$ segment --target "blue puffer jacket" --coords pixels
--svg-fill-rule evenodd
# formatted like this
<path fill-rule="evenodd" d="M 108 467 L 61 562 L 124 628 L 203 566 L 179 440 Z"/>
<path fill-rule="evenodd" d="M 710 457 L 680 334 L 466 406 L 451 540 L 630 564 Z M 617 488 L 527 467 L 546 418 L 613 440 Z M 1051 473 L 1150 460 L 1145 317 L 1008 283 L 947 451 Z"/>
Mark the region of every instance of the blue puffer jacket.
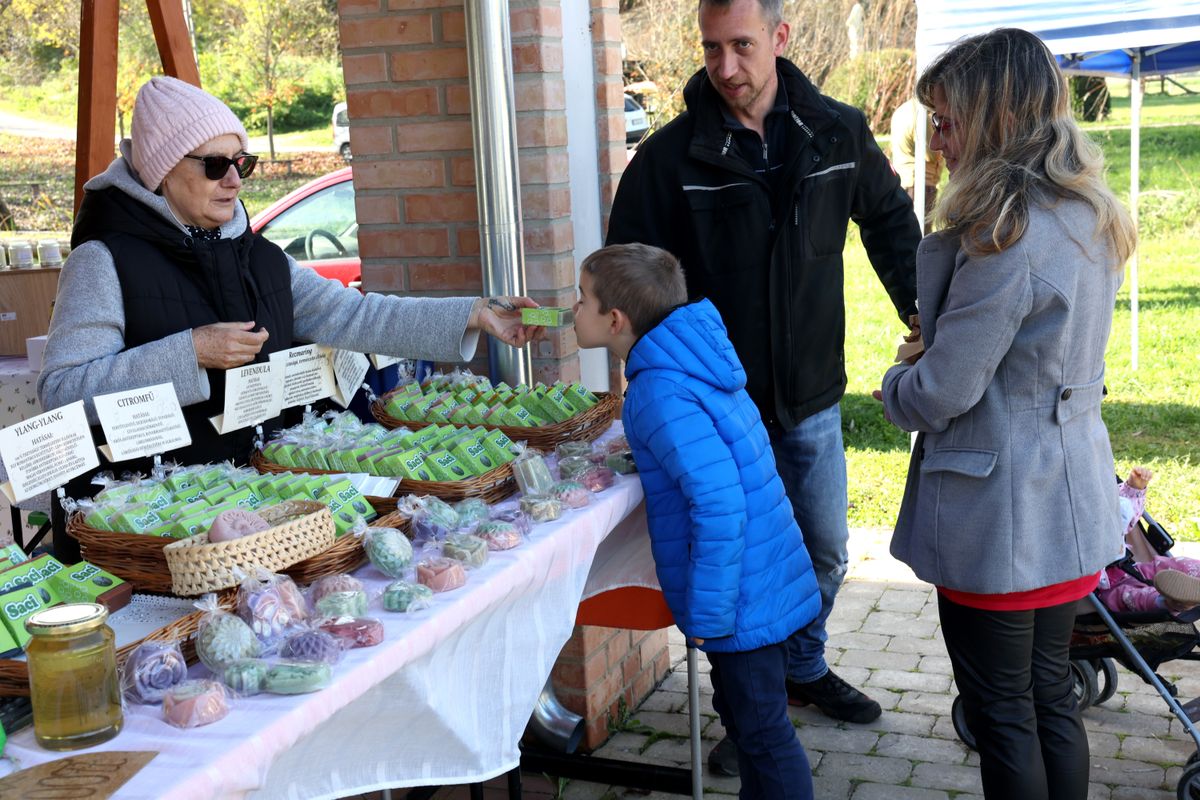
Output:
<path fill-rule="evenodd" d="M 666 602 L 685 636 L 704 639 L 703 650 L 718 652 L 748 651 L 781 641 L 816 617 L 820 601 L 813 569 L 776 468 L 768 437 L 757 410 L 744 389 L 747 378 L 714 305 L 704 300 L 678 308 L 640 339 L 630 351 L 625 371 L 629 384 L 623 411 L 624 425 L 645 489 L 652 552 Z"/>

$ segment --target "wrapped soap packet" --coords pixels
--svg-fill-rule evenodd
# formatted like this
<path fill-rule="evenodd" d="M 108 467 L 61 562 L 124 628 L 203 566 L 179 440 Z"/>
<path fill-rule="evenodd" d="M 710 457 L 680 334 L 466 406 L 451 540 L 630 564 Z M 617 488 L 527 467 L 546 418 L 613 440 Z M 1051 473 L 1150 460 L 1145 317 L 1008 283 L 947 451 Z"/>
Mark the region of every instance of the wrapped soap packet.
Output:
<path fill-rule="evenodd" d="M 417 562 L 416 569 L 416 577 L 418 582 L 436 593 L 451 591 L 464 585 L 467 580 L 466 571 L 462 563 L 454 559 L 443 556 L 434 549 L 426 552 Z"/>
<path fill-rule="evenodd" d="M 167 691 L 187 679 L 187 665 L 179 642 L 146 641 L 136 647 L 126 660 L 121 671 L 122 694 L 131 702 L 145 704 L 157 704 L 162 702 Z"/>
<path fill-rule="evenodd" d="M 382 595 L 382 604 L 385 610 L 393 612 L 412 613 L 422 610 L 431 606 L 434 592 L 429 586 L 409 580 L 398 580 L 388 584 Z"/>
<path fill-rule="evenodd" d="M 382 623 L 377 619 L 365 617 L 356 617 L 344 616 L 325 620 L 318 626 L 321 630 L 332 635 L 341 640 L 343 649 L 351 649 L 379 645 L 384 639 L 384 629 Z"/>
<path fill-rule="evenodd" d="M 505 508 L 507 509 L 494 510 L 491 516 L 491 520 L 497 521 L 512 523 L 523 536 L 529 536 L 533 526 L 533 521 L 530 516 L 518 507 Z"/>
<path fill-rule="evenodd" d="M 474 535 L 484 541 L 489 551 L 500 551 L 512 549 L 520 545 L 523 541 L 523 536 L 517 526 L 511 522 L 498 520 L 489 520 L 479 524 L 475 530 Z"/>
<path fill-rule="evenodd" d="M 637 467 L 631 450 L 622 450 L 605 456 L 603 464 L 618 474 L 632 474 L 638 472 Z"/>
<path fill-rule="evenodd" d="M 601 466 L 594 466 L 578 474 L 576 480 L 592 493 L 599 492 L 614 486 L 615 481 L 615 472 L 607 467 Z"/>
<path fill-rule="evenodd" d="M 546 492 L 549 496 L 559 500 L 569 507 L 575 509 L 587 506 L 590 502 L 590 492 L 580 482 L 567 480 L 556 483 Z"/>
<path fill-rule="evenodd" d="M 238 659 L 258 657 L 262 651 L 262 646 L 252 629 L 241 618 L 220 608 L 215 594 L 207 594 L 194 605 L 204 613 L 198 624 L 195 648 L 200 661 L 213 673 L 218 673 L 227 664 Z"/>
<path fill-rule="evenodd" d="M 521 511 L 527 514 L 533 522 L 538 523 L 555 520 L 561 517 L 564 509 L 564 503 L 556 498 L 545 495 L 528 495 L 521 498 L 520 507 Z"/>
<path fill-rule="evenodd" d="M 458 515 L 459 525 L 464 528 L 484 520 L 488 519 L 490 510 L 488 503 L 484 499 L 472 497 L 464 499 L 454 504 L 453 508 Z"/>
<path fill-rule="evenodd" d="M 476 535 L 459 533 L 450 535 L 442 544 L 442 552 L 445 557 L 459 561 L 468 568 L 476 568 L 481 567 L 487 562 L 489 549 L 487 543 Z"/>
<path fill-rule="evenodd" d="M 331 664 L 318 660 L 316 661 L 280 661 L 271 666 L 264 677 L 262 685 L 263 691 L 275 694 L 289 695 L 314 692 L 328 687 L 332 681 L 332 673 Z"/>
<path fill-rule="evenodd" d="M 562 480 L 570 480 L 577 479 L 577 476 L 595 466 L 588 456 L 566 456 L 558 461 L 557 467 L 559 475 Z"/>
<path fill-rule="evenodd" d="M 410 566 L 413 558 L 413 547 L 405 535 L 398 529 L 369 527 L 362 530 L 363 545 L 370 563 L 383 574 L 391 578 L 402 578 Z"/>
<path fill-rule="evenodd" d="M 192 728 L 210 724 L 224 718 L 230 710 L 227 694 L 223 685 L 216 680 L 188 680 L 174 686 L 167 690 L 163 699 L 163 716 L 167 723 L 180 728 Z"/>
<path fill-rule="evenodd" d="M 284 639 L 279 648 L 279 656 L 283 659 L 305 662 L 321 662 L 332 666 L 341 659 L 344 647 L 341 639 L 318 628 L 311 628 L 292 633 Z"/>
<path fill-rule="evenodd" d="M 218 677 L 229 693 L 236 697 L 249 697 L 262 692 L 266 675 L 271 666 L 268 661 L 258 658 L 240 659 L 226 664 L 219 674 Z"/>
<path fill-rule="evenodd" d="M 301 592 L 289 576 L 272 573 L 259 567 L 254 576 L 246 576 L 239 585 L 237 607 L 239 617 L 248 624 L 257 637 L 269 647 L 275 643 L 291 629 L 309 618 L 308 606 Z"/>
<path fill-rule="evenodd" d="M 558 444 L 555 448 L 555 454 L 557 458 L 561 460 L 569 457 L 586 457 L 592 454 L 592 446 L 590 442 L 582 441 L 566 441 Z"/>
<path fill-rule="evenodd" d="M 606 454 L 610 454 L 631 449 L 625 434 L 622 434 L 606 441 L 601 448 Z"/>
<path fill-rule="evenodd" d="M 547 465 L 541 455 L 528 449 L 522 449 L 512 462 L 512 466 L 517 484 L 523 495 L 531 495 L 544 494 L 554 484 L 554 480 Z"/>

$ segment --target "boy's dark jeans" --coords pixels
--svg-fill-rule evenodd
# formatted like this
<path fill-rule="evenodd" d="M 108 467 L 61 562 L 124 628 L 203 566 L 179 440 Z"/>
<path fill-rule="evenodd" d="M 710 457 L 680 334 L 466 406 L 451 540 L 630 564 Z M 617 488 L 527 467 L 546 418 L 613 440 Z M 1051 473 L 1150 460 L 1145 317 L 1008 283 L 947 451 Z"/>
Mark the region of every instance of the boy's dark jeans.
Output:
<path fill-rule="evenodd" d="M 751 651 L 706 654 L 711 665 L 711 679 L 714 691 L 713 702 L 728 736 L 737 745 L 741 783 L 739 798 L 743 800 L 813 800 L 813 791 L 809 761 L 788 716 L 785 684 L 788 655 L 784 642 Z"/>

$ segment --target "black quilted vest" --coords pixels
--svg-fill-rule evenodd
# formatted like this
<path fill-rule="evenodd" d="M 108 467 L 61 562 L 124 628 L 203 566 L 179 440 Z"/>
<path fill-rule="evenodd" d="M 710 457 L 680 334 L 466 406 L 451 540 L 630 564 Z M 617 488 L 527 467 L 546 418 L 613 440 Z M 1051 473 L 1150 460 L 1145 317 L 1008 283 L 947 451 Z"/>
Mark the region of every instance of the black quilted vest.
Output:
<path fill-rule="evenodd" d="M 270 353 L 293 346 L 293 305 L 289 265 L 282 249 L 248 230 L 236 239 L 198 241 L 116 187 L 86 193 L 72 235 L 72 247 L 93 239 L 103 242 L 112 255 L 124 300 L 126 350 L 181 332 L 217 322 L 255 321 L 257 330 L 265 327 L 270 336 L 254 361 L 267 361 Z M 164 459 L 189 464 L 227 461 L 244 464 L 250 456 L 254 437 L 253 428 L 219 435 L 208 420 L 224 410 L 225 371 L 208 369 L 211 399 L 182 408 L 193 444 L 165 454 Z M 148 472 L 147 458 L 111 465 L 116 476 L 123 471 Z M 268 433 L 279 423 L 276 419 L 263 424 Z M 104 440 L 98 425 L 94 430 L 98 443 Z"/>

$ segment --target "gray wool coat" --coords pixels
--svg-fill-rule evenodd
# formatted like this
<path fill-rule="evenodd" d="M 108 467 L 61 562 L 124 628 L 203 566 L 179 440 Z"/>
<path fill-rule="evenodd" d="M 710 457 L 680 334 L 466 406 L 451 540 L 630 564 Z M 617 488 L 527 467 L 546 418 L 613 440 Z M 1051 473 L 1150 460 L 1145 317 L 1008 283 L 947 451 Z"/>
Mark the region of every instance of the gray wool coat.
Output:
<path fill-rule="evenodd" d="M 1107 239 L 1097 233 L 1092 208 L 1079 201 L 1060 201 L 1049 207 L 1032 206 L 1028 229 L 1018 243 L 999 254 L 973 259 L 959 249 L 957 237 L 943 233 L 926 237 L 918 251 L 917 286 L 925 353 L 915 365 L 897 365 L 884 374 L 883 403 L 889 419 L 905 431 L 919 431 L 890 551 L 925 581 L 954 590 L 987 594 L 1026 591 L 1093 574 L 1123 554 L 1111 447 L 1100 410 L 1104 387 L 1104 358 L 1116 294 L 1124 274 Z"/>

